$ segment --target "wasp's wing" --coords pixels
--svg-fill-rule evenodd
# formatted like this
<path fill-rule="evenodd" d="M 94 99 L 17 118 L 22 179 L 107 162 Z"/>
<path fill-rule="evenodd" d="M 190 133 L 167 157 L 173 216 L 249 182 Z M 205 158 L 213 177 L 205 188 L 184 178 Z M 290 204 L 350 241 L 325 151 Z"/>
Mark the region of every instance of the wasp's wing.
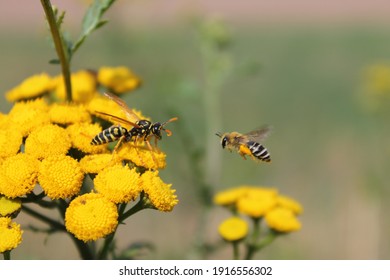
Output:
<path fill-rule="evenodd" d="M 256 142 L 260 142 L 264 140 L 267 136 L 268 137 L 272 130 L 272 127 L 268 125 L 267 125 L 251 131 L 243 135 L 246 137 L 251 140 Z"/>
<path fill-rule="evenodd" d="M 140 120 L 138 116 L 128 107 L 124 101 L 115 95 L 107 92 L 105 92 L 104 95 L 108 98 L 113 101 L 120 106 L 125 113 L 127 118 L 127 119 L 136 121 Z"/>
<path fill-rule="evenodd" d="M 94 112 L 98 115 L 102 115 L 108 117 L 110 121 L 119 123 L 133 126 L 138 128 L 140 127 L 136 124 L 128 120 L 126 120 L 122 118 L 106 113 L 97 111 Z"/>

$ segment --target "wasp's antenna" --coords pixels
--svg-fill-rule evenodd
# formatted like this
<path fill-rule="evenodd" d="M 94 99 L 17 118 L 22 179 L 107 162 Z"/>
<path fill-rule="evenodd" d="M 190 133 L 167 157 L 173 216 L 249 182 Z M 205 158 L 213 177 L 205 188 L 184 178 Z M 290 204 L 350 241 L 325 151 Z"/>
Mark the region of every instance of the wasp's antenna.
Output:
<path fill-rule="evenodd" d="M 178 117 L 174 117 L 170 119 L 163 123 L 162 122 L 162 126 L 164 126 L 168 123 L 175 121 L 179 120 L 178 119 Z"/>

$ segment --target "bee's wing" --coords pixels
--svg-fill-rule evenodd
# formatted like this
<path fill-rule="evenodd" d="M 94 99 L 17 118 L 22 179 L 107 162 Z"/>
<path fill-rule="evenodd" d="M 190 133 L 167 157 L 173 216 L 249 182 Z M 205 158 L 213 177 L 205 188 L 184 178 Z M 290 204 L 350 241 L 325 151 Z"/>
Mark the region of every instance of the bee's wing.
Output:
<path fill-rule="evenodd" d="M 263 126 L 244 134 L 244 137 L 246 137 L 251 140 L 257 142 L 261 142 L 267 137 L 268 137 L 272 130 L 272 127 L 268 125 L 264 126 Z"/>
<path fill-rule="evenodd" d="M 128 107 L 124 101 L 115 95 L 107 92 L 105 92 L 104 95 L 108 98 L 113 101 L 120 106 L 125 113 L 127 118 L 127 119 L 136 121 L 140 120 L 138 116 Z"/>
<path fill-rule="evenodd" d="M 130 125 L 138 128 L 139 126 L 136 124 L 128 120 L 123 119 L 119 117 L 106 113 L 97 111 L 94 112 L 98 115 L 102 115 L 108 117 L 110 121 L 115 122 L 122 123 L 120 124 Z"/>

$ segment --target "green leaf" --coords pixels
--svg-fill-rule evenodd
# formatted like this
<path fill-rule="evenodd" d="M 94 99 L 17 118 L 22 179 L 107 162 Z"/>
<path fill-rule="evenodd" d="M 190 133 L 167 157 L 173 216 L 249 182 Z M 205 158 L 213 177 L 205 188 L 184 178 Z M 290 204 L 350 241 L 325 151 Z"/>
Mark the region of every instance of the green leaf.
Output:
<path fill-rule="evenodd" d="M 83 43 L 87 37 L 95 30 L 103 26 L 108 21 L 102 19 L 103 15 L 107 10 L 116 0 L 95 0 L 90 6 L 84 16 L 82 26 L 82 31 L 78 39 L 73 46 L 71 50 L 71 54 L 73 55 Z"/>

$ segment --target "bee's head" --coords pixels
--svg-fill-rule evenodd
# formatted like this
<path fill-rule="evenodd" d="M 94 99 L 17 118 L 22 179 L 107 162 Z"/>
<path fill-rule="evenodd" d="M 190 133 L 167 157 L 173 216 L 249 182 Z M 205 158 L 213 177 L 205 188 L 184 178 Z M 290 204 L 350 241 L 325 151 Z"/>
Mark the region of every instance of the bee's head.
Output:
<path fill-rule="evenodd" d="M 223 149 L 226 147 L 228 140 L 227 136 L 225 135 L 227 134 L 223 134 L 219 132 L 218 132 L 215 134 L 221 138 L 221 144 Z"/>

